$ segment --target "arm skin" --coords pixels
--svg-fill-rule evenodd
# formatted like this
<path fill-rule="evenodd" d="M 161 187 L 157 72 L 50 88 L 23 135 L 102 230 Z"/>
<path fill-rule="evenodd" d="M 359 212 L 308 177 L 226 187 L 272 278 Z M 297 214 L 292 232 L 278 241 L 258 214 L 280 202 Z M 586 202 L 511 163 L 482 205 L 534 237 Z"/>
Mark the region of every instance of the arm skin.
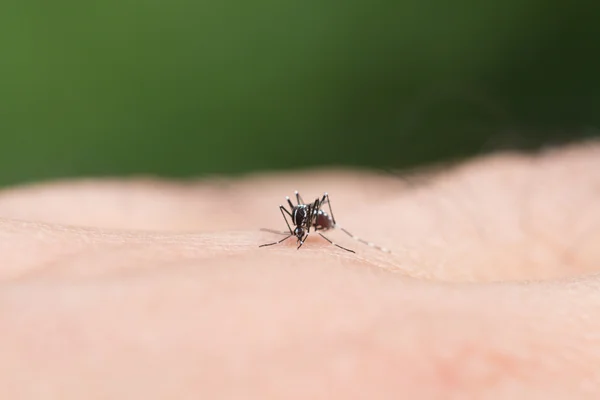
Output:
<path fill-rule="evenodd" d="M 600 146 L 588 143 L 529 156 L 507 154 L 484 157 L 427 177 L 421 186 L 399 178 L 355 171 L 320 171 L 253 176 L 242 179 L 180 183 L 149 180 L 64 182 L 15 188 L 0 193 L 0 368 L 0 398 L 13 399 L 201 399 L 345 399 L 454 398 L 567 399 L 600 397 L 600 228 Z M 391 249 L 388 255 L 352 240 L 339 231 L 325 235 L 358 253 L 346 253 L 313 234 L 299 251 L 292 239 L 278 246 L 257 248 L 277 237 L 258 228 L 286 229 L 277 206 L 297 188 L 307 201 L 328 191 L 338 224 L 357 235 Z"/>

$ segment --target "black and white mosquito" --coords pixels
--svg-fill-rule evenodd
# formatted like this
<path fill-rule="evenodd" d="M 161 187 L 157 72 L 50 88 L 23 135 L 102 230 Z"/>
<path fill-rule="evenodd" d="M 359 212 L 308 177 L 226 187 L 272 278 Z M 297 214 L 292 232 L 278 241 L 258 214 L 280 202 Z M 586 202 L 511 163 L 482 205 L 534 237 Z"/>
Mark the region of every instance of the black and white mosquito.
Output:
<path fill-rule="evenodd" d="M 287 195 L 286 198 L 290 210 L 280 204 L 279 208 L 288 228 L 289 232 L 283 232 L 267 229 L 262 230 L 288 236 L 278 241 L 261 245 L 259 247 L 269 246 L 279 244 L 292 237 L 297 237 L 298 249 L 303 245 L 309 234 L 312 229 L 331 244 L 349 252 L 356 253 L 353 250 L 346 248 L 335 243 L 318 231 L 327 231 L 336 228 L 338 228 L 352 238 L 360 242 L 369 246 L 374 247 L 384 252 L 390 252 L 389 250 L 359 238 L 343 228 L 337 225 L 336 221 L 333 214 L 330 202 L 329 196 L 326 192 L 320 199 L 316 198 L 314 202 L 308 204 L 304 202 L 298 191 L 294 191 L 297 203 L 295 206 Z M 329 210 L 329 214 L 322 208 L 326 203 Z M 291 225 L 288 221 L 288 216 L 291 220 Z M 291 226 L 295 226 L 294 230 Z"/>

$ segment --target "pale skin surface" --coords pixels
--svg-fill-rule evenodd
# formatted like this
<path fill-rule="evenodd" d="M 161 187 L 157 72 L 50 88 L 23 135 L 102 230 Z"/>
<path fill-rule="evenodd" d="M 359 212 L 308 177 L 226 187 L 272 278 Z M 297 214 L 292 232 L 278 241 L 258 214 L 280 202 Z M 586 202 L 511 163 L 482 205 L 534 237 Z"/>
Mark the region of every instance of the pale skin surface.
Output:
<path fill-rule="evenodd" d="M 483 158 L 427 177 L 425 184 L 415 186 L 388 175 L 353 171 L 322 171 L 249 177 L 239 180 L 171 183 L 148 180 L 67 182 L 17 188 L 0 192 L 0 367 L 0 398 L 13 399 L 219 399 L 296 399 L 503 398 L 552 399 L 596 398 L 600 397 L 600 227 L 600 146 L 589 143 L 532 156 L 500 155 Z M 357 253 L 346 253 L 313 234 L 299 251 L 293 239 L 275 247 L 257 248 L 281 237 L 258 228 L 286 229 L 277 206 L 297 188 L 307 202 L 329 191 L 337 223 L 357 235 L 391 249 L 392 255 L 379 252 L 334 231 L 325 235 Z"/>

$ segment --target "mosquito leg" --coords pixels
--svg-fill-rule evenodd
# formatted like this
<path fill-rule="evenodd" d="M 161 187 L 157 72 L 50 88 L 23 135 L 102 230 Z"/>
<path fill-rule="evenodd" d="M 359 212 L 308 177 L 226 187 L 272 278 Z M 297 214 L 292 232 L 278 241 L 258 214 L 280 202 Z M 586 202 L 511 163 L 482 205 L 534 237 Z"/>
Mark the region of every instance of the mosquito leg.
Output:
<path fill-rule="evenodd" d="M 272 229 L 266 228 L 262 228 L 259 230 L 266 232 L 283 235 L 289 235 L 289 232 L 285 232 Z"/>
<path fill-rule="evenodd" d="M 279 206 L 280 210 L 288 228 L 290 235 L 293 235 L 293 232 L 290 226 L 286 216 L 285 213 L 291 217 L 289 218 L 292 218 L 292 214 L 282 205 Z"/>
<path fill-rule="evenodd" d="M 295 206 L 294 206 L 289 197 L 290 196 L 286 196 L 286 199 L 289 205 L 291 210 L 293 211 Z M 290 215 L 291 217 L 291 214 Z"/>
<path fill-rule="evenodd" d="M 391 253 L 389 249 L 382 247 L 379 246 L 373 243 L 360 238 L 352 234 L 348 231 L 341 227 L 337 227 L 349 236 L 355 240 L 356 240 L 371 247 L 373 247 L 379 249 L 379 250 L 387 253 Z"/>
<path fill-rule="evenodd" d="M 316 228 L 316 224 L 318 213 L 320 209 L 320 203 L 319 198 L 315 199 L 314 203 L 311 204 L 309 212 L 310 217 L 307 224 L 308 232 L 310 232 L 310 228 L 314 225 L 315 225 L 315 231 L 317 230 Z"/>
<path fill-rule="evenodd" d="M 295 191 L 295 194 L 298 204 L 305 204 L 303 200 L 298 191 Z"/>
<path fill-rule="evenodd" d="M 379 246 L 373 243 L 360 238 L 352 234 L 344 228 L 337 226 L 337 223 L 333 214 L 330 199 L 328 193 L 325 193 L 322 198 L 320 203 L 323 204 L 327 202 L 330 213 L 331 218 L 335 226 L 340 229 L 349 236 L 354 239 L 362 243 L 367 245 L 378 249 L 383 252 L 390 253 L 389 249 Z"/>
<path fill-rule="evenodd" d="M 355 251 L 349 249 L 341 246 L 333 242 L 328 238 L 323 235 L 324 234 L 319 233 L 317 233 L 331 244 L 337 246 L 337 247 L 352 253 L 355 253 Z"/>
<path fill-rule="evenodd" d="M 332 211 L 332 208 L 330 203 L 330 199 L 328 195 L 328 193 L 325 193 L 322 198 L 320 203 L 323 204 L 326 202 L 328 204 L 329 212 L 330 210 L 330 215 L 334 223 L 334 225 L 336 225 L 336 221 Z"/>
<path fill-rule="evenodd" d="M 269 246 L 279 244 L 293 236 L 294 235 L 288 235 L 288 236 L 283 239 L 282 239 L 278 241 L 266 244 L 261 245 L 258 247 L 262 247 Z"/>

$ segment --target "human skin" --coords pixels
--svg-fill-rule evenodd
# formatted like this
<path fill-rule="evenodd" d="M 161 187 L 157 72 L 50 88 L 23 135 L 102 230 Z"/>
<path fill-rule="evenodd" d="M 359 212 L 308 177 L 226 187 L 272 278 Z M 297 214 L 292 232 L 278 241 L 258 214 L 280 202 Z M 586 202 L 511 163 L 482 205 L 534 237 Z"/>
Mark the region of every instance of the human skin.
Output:
<path fill-rule="evenodd" d="M 600 397 L 600 165 L 600 144 L 586 143 L 531 155 L 497 154 L 410 180 L 379 173 L 346 170 L 308 171 L 189 182 L 167 182 L 150 179 L 70 181 L 19 187 L 0 192 L 0 377 L 0 398 L 11 399 L 231 399 L 331 399 L 468 398 L 553 399 L 596 398 Z M 282 237 L 259 228 L 287 229 L 277 206 L 297 188 L 307 201 L 329 191 L 337 223 L 353 233 L 391 249 L 391 254 L 382 253 L 333 230 L 325 235 L 356 253 L 345 252 L 313 234 L 299 250 L 293 239 L 272 247 L 257 247 Z"/>

